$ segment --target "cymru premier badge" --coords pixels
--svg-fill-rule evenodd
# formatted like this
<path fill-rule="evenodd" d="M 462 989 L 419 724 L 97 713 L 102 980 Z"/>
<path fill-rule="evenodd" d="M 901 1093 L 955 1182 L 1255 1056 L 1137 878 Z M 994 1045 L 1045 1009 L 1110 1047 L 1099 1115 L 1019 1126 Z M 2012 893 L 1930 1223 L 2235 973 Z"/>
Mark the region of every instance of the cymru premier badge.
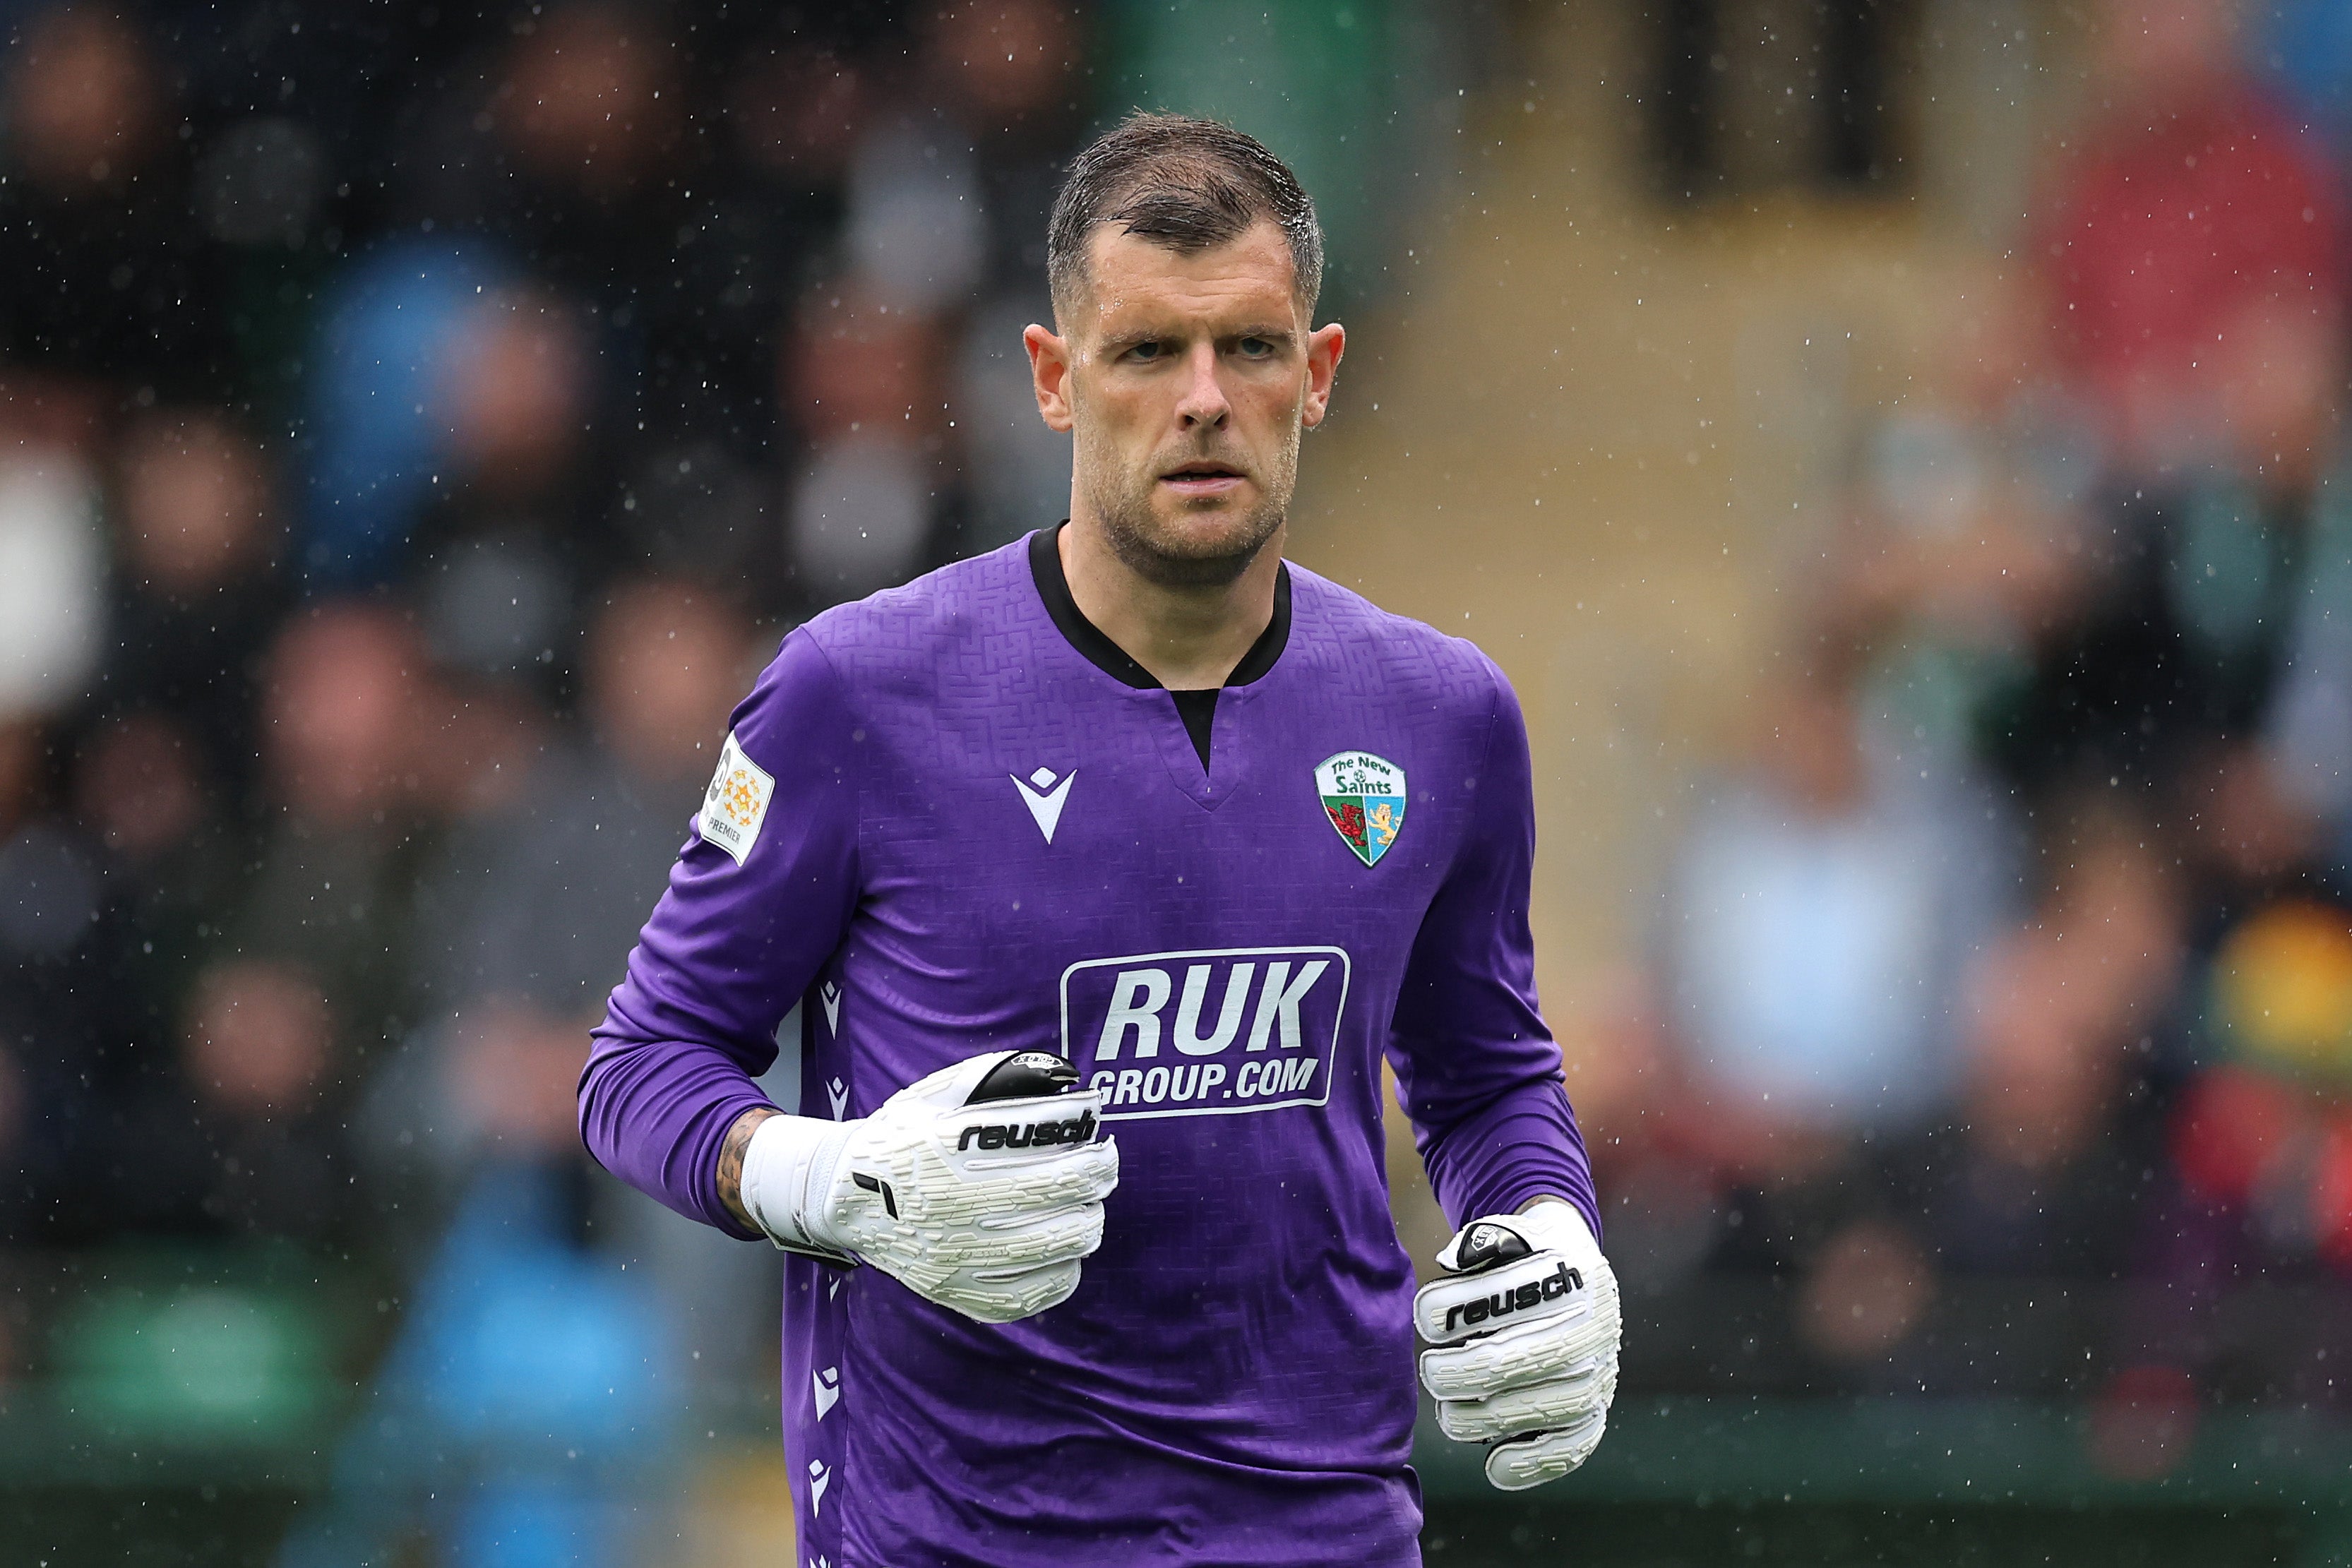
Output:
<path fill-rule="evenodd" d="M 1344 841 L 1367 866 L 1375 865 L 1394 841 L 1406 815 L 1407 786 L 1404 769 L 1385 758 L 1360 750 L 1336 754 L 1318 766 L 1315 771 L 1317 789 L 1328 816 Z"/>

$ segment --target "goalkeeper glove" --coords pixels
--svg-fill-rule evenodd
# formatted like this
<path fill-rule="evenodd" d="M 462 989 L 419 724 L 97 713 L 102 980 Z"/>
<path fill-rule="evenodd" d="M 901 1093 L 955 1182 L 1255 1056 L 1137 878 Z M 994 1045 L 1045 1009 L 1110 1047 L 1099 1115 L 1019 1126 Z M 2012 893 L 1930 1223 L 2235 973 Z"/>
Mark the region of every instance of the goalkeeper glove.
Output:
<path fill-rule="evenodd" d="M 985 1323 L 1011 1322 L 1059 1305 L 1077 1288 L 1080 1261 L 1101 1243 L 1104 1198 L 1117 1184 L 1118 1158 L 1112 1140 L 1095 1141 L 1100 1092 L 1076 1087 L 1076 1071 L 1059 1056 L 1035 1051 L 1001 1051 L 975 1057 L 933 1073 L 893 1095 L 870 1117 L 841 1122 L 779 1115 L 759 1124 L 746 1149 L 740 1189 L 744 1207 L 777 1246 L 845 1265 L 867 1261 L 927 1299 Z"/>
<path fill-rule="evenodd" d="M 1436 1258 L 1447 1275 L 1420 1289 L 1413 1302 L 1416 1330 L 1430 1345 L 1418 1362 L 1422 1382 L 1436 1402 L 1440 1428 L 1455 1440 L 1487 1443 L 1485 1473 L 1497 1489 L 1518 1491 L 1563 1476 L 1582 1464 L 1600 1442 L 1617 1379 L 1620 1321 L 1619 1294 L 1613 1272 L 1581 1214 L 1563 1201 L 1543 1199 L 1521 1214 L 1478 1218 L 1459 1230 Z"/>

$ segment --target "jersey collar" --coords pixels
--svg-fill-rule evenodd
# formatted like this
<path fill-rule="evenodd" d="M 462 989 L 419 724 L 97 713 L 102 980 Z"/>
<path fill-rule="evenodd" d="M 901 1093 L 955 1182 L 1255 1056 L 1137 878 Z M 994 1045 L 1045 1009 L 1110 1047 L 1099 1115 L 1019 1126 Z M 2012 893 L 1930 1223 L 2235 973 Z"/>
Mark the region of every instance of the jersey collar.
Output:
<path fill-rule="evenodd" d="M 1035 586 L 1054 623 L 1072 646 L 1093 664 L 1127 685 L 1139 689 L 1160 689 L 1160 682 L 1081 612 L 1068 587 L 1058 549 L 1058 536 L 1067 518 L 1053 527 L 1037 530 L 1030 536 L 1028 557 Z M 1267 626 L 1227 677 L 1225 687 L 1247 685 L 1270 672 L 1286 646 L 1292 612 L 1290 580 L 1286 562 L 1278 565 L 1272 618 Z"/>

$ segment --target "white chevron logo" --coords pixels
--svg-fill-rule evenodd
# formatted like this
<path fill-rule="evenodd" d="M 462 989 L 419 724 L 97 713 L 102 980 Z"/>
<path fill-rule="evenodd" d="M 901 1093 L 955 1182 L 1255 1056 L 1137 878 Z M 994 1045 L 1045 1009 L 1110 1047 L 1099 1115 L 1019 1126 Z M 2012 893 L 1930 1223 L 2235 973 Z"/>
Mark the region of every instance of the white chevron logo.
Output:
<path fill-rule="evenodd" d="M 1052 842 L 1075 773 L 1075 769 L 1057 779 L 1051 769 L 1040 766 L 1025 781 L 1017 776 L 1010 776 L 1047 843 Z"/>
<path fill-rule="evenodd" d="M 840 1397 L 840 1375 L 837 1367 L 829 1367 L 813 1374 L 813 1390 L 818 1421 L 822 1421 Z"/>
<path fill-rule="evenodd" d="M 830 1273 L 827 1282 L 827 1290 L 828 1302 L 835 1299 L 843 1281 L 843 1275 L 836 1271 Z"/>
<path fill-rule="evenodd" d="M 812 1516 L 821 1511 L 822 1499 L 829 1484 L 832 1473 L 820 1462 L 812 1459 L 808 1467 L 811 1482 Z"/>
<path fill-rule="evenodd" d="M 841 988 L 836 984 L 829 981 L 823 985 L 820 995 L 828 1027 L 828 1033 L 835 1039 L 838 1035 L 838 1021 L 842 995 Z"/>
<path fill-rule="evenodd" d="M 827 1096 L 832 1107 L 832 1119 L 838 1121 L 843 1120 L 849 1092 L 840 1078 L 834 1078 L 826 1087 Z"/>

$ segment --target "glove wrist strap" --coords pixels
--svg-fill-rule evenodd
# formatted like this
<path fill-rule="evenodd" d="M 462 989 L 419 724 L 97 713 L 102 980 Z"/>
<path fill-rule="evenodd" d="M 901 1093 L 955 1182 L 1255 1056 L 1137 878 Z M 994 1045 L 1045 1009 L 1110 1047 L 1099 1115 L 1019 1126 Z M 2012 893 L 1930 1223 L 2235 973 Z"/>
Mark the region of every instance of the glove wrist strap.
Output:
<path fill-rule="evenodd" d="M 746 1147 L 741 1182 L 743 1206 L 778 1249 L 836 1262 L 855 1262 L 825 1224 L 827 1203 L 842 1155 L 856 1123 L 779 1114 L 759 1124 Z"/>

